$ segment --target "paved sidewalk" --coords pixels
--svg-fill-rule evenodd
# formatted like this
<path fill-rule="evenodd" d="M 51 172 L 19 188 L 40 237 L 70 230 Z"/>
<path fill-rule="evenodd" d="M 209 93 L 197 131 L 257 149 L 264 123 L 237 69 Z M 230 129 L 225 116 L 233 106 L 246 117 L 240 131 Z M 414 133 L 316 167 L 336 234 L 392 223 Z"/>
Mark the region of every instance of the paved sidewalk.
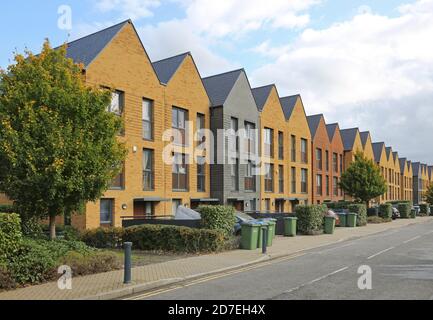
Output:
<path fill-rule="evenodd" d="M 123 285 L 123 271 L 115 271 L 73 279 L 73 290 L 58 290 L 56 282 L 0 293 L 0 300 L 58 300 L 91 299 L 96 300 L 117 298 L 166 285 L 198 277 L 240 268 L 249 265 L 276 258 L 293 255 L 299 252 L 320 247 L 350 239 L 361 237 L 417 223 L 433 222 L 433 217 L 420 217 L 415 220 L 398 220 L 391 223 L 372 225 L 360 228 L 337 228 L 335 234 L 331 235 L 309 236 L 300 236 L 292 238 L 277 237 L 272 247 L 268 249 L 268 255 L 262 255 L 260 250 L 252 251 L 238 250 L 217 254 L 199 256 L 139 267 L 133 269 L 133 277 L 134 283 L 130 285 Z"/>

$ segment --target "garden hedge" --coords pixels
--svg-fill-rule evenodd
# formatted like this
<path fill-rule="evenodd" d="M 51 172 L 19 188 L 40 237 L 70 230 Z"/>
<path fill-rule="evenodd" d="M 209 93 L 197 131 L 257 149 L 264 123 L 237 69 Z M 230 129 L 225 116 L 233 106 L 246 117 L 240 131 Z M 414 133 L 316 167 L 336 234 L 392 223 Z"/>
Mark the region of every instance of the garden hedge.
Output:
<path fill-rule="evenodd" d="M 15 213 L 16 211 L 14 206 L 12 205 L 7 205 L 1 204 L 0 207 L 0 213 Z"/>
<path fill-rule="evenodd" d="M 381 204 L 379 207 L 379 217 L 386 220 L 391 219 L 392 219 L 392 205 L 389 203 L 384 203 L 386 204 Z"/>
<path fill-rule="evenodd" d="M 356 213 L 358 215 L 357 218 L 357 225 L 358 227 L 367 225 L 367 208 L 365 204 L 352 204 L 348 206 L 348 210 L 352 213 Z"/>
<path fill-rule="evenodd" d="M 230 237 L 233 233 L 236 221 L 235 210 L 232 206 L 200 206 L 198 210 L 201 216 L 201 228 L 211 230 L 216 230 L 222 232 L 226 237 Z"/>
<path fill-rule="evenodd" d="M 409 219 L 411 216 L 411 209 L 412 207 L 410 203 L 404 202 L 406 203 L 399 203 L 398 205 L 398 209 L 400 213 L 400 218 L 405 219 Z"/>
<path fill-rule="evenodd" d="M 8 213 L 0 213 L 0 263 L 5 260 L 9 257 L 14 255 L 18 252 L 20 245 L 22 241 L 21 225 L 21 220 L 19 216 L 20 215 Z"/>
<path fill-rule="evenodd" d="M 324 218 L 326 214 L 327 210 L 327 205 L 301 205 L 296 207 L 296 216 L 298 219 L 297 224 L 298 232 L 302 234 L 311 235 L 320 233 L 323 229 Z"/>

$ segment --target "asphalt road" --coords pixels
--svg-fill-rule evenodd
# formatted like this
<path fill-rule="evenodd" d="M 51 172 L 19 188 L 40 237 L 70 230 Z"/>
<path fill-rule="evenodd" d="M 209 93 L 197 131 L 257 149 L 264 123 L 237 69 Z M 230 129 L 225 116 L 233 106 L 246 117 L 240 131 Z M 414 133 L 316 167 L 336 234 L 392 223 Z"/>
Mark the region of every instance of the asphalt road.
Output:
<path fill-rule="evenodd" d="M 131 298 L 137 300 L 251 300 L 340 299 L 368 300 L 383 299 L 389 300 L 400 299 L 411 299 L 433 300 L 433 222 L 421 224 L 413 225 L 358 239 L 344 242 L 308 251 L 295 258 L 278 260 L 234 273 L 206 278 L 182 285 L 146 293 Z M 358 273 L 360 266 L 368 266 L 371 271 L 371 289 L 359 290 L 358 281 L 362 274 Z"/>

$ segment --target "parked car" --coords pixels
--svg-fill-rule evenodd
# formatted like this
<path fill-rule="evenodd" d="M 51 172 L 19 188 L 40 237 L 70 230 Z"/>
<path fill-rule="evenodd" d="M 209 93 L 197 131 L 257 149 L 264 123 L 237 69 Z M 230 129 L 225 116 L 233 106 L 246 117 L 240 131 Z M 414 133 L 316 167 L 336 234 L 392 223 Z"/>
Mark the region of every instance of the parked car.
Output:
<path fill-rule="evenodd" d="M 420 207 L 417 205 L 412 208 L 415 209 L 417 217 L 419 215 L 420 211 Z"/>
<path fill-rule="evenodd" d="M 400 218 L 400 213 L 398 209 L 394 207 L 392 207 L 392 219 L 395 220 Z"/>
<path fill-rule="evenodd" d="M 242 224 L 243 223 L 254 220 L 256 220 L 247 214 L 240 212 L 236 212 L 236 219 L 237 221 L 234 227 L 234 234 L 238 236 L 239 235 L 241 234 Z"/>

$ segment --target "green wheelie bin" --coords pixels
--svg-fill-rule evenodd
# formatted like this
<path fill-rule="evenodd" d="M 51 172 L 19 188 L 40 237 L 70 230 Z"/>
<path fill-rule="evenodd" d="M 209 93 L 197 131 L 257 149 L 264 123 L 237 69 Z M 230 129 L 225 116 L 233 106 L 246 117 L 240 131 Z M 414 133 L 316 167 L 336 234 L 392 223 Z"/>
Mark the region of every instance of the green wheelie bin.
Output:
<path fill-rule="evenodd" d="M 267 246 L 269 246 L 269 225 L 267 221 L 260 220 L 255 222 L 259 224 L 258 240 L 257 244 L 257 248 L 262 248 L 263 242 L 263 227 L 265 227 L 268 231 L 268 237 L 266 240 Z"/>
<path fill-rule="evenodd" d="M 355 213 L 348 213 L 347 216 L 347 227 L 353 228 L 357 226 L 357 214 Z"/>
<path fill-rule="evenodd" d="M 339 218 L 339 227 L 346 227 L 347 225 L 347 214 L 345 213 L 339 213 L 337 214 Z"/>
<path fill-rule="evenodd" d="M 336 220 L 335 217 L 330 216 L 326 216 L 325 219 L 325 223 L 324 230 L 325 234 L 332 234 L 334 233 Z"/>
<path fill-rule="evenodd" d="M 416 209 L 411 209 L 411 216 L 409 216 L 413 219 L 416 219 Z"/>
<path fill-rule="evenodd" d="M 297 233 L 297 220 L 299 220 L 295 217 L 287 217 L 285 218 L 284 219 L 284 236 L 289 237 L 295 237 Z"/>
<path fill-rule="evenodd" d="M 241 235 L 241 248 L 245 250 L 256 250 L 258 246 L 258 239 L 260 231 L 261 225 L 255 221 L 250 221 L 252 222 L 246 222 L 242 224 Z"/>

